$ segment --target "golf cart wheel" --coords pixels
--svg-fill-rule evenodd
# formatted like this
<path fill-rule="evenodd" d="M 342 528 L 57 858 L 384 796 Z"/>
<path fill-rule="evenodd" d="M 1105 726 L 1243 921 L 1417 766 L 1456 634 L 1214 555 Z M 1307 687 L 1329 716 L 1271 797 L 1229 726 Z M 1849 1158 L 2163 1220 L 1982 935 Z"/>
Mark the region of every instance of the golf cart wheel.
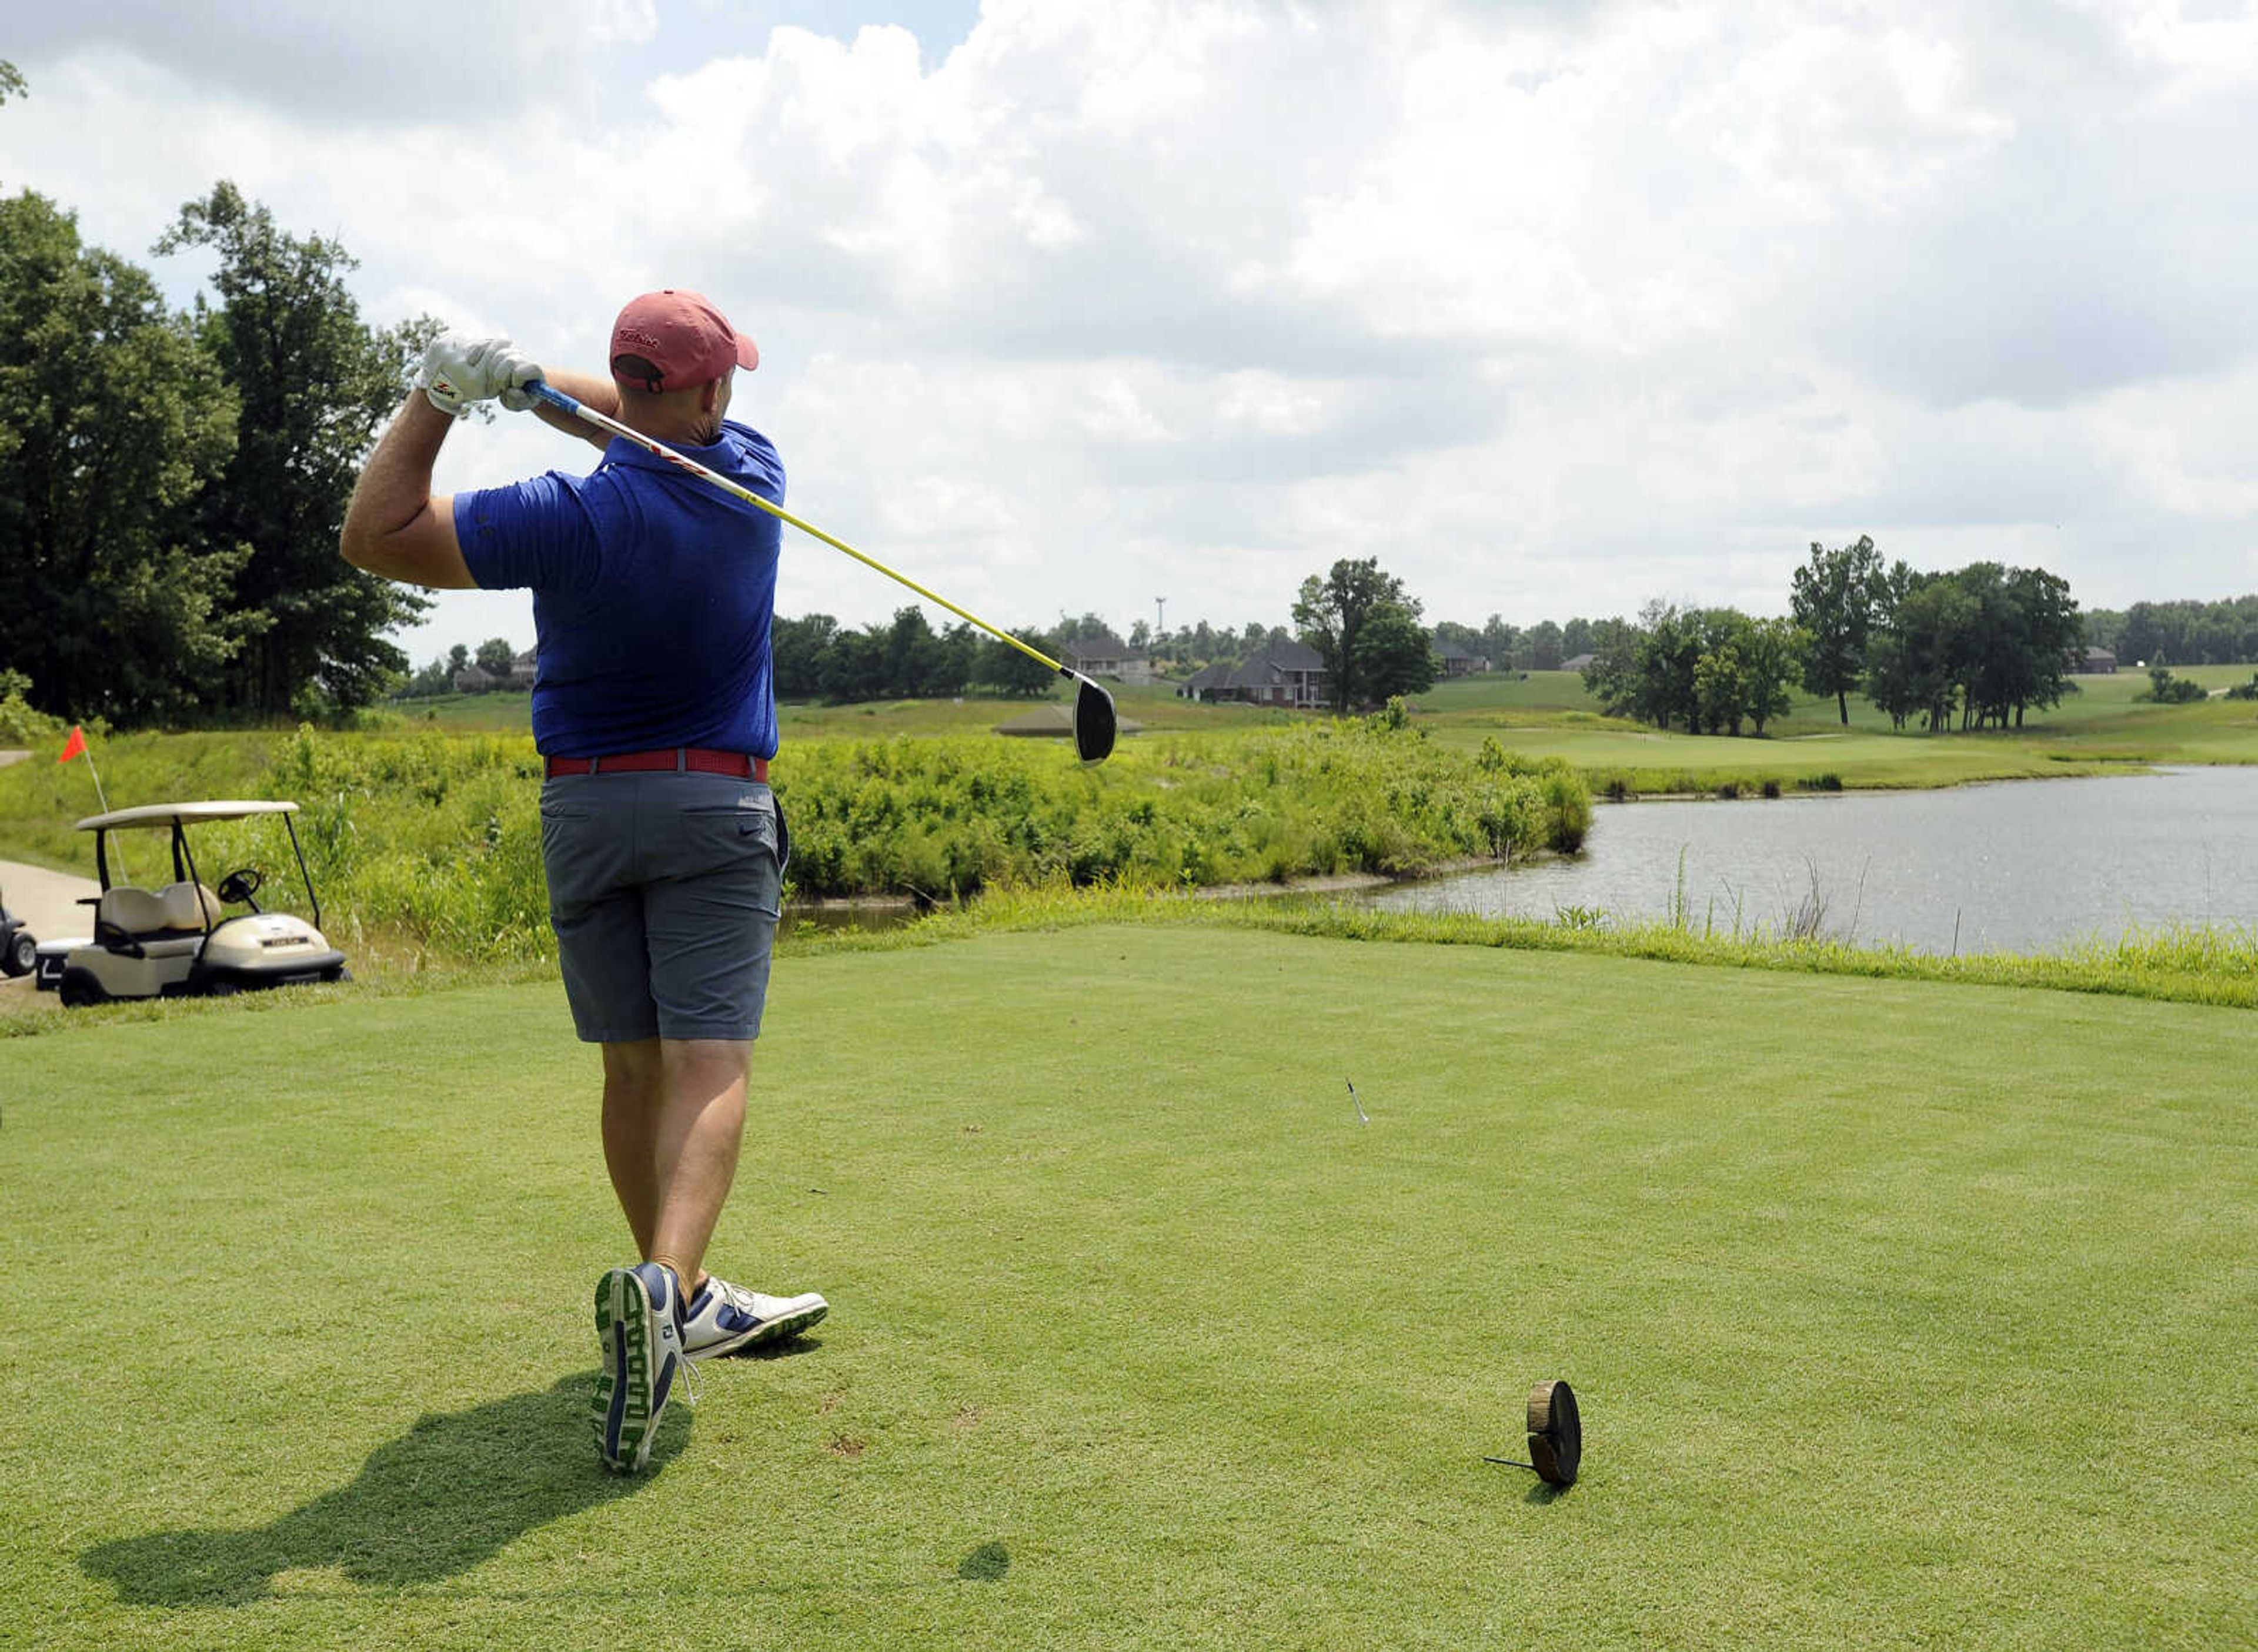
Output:
<path fill-rule="evenodd" d="M 1575 1483 L 1580 1462 L 1580 1419 L 1573 1390 L 1565 1379 L 1539 1382 L 1531 1391 L 1527 1407 L 1528 1438 L 1531 1465 L 1547 1484 L 1565 1487 Z"/>
<path fill-rule="evenodd" d="M 4 955 L 0 957 L 0 971 L 11 977 L 18 977 L 31 973 L 37 965 L 37 939 L 27 932 L 19 931 L 9 939 Z"/>
<path fill-rule="evenodd" d="M 326 983 L 349 982 L 353 979 L 348 967 L 339 964 L 333 968 L 323 972 L 321 979 Z"/>
<path fill-rule="evenodd" d="M 82 968 L 66 969 L 59 985 L 60 1002 L 67 1008 L 90 1007 L 105 1002 L 108 996 L 90 972 Z"/>

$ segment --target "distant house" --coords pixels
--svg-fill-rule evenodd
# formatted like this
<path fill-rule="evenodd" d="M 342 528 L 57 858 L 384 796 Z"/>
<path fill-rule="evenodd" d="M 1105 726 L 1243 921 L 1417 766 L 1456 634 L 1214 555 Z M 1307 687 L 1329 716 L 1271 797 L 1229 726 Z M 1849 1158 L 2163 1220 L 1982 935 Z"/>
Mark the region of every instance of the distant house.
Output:
<path fill-rule="evenodd" d="M 470 694 L 504 691 L 529 691 L 534 685 L 536 671 L 536 656 L 534 649 L 515 656 L 508 673 L 498 676 L 474 663 L 468 664 L 451 677 L 451 685 L 455 692 Z"/>
<path fill-rule="evenodd" d="M 1217 698 L 1306 709 L 1321 707 L 1326 703 L 1322 686 L 1324 662 L 1315 649 L 1297 640 L 1268 645 L 1230 672 Z"/>
<path fill-rule="evenodd" d="M 1234 668 L 1226 663 L 1214 663 L 1203 668 L 1177 686 L 1177 696 L 1196 701 L 1211 701 L 1218 698 Z"/>
<path fill-rule="evenodd" d="M 2118 661 L 2113 652 L 2102 648 L 2088 647 L 2073 662 L 2073 671 L 2077 674 L 2095 675 L 2113 674 L 2118 670 Z"/>
<path fill-rule="evenodd" d="M 1445 641 L 1438 636 L 1433 643 L 1433 650 L 1443 665 L 1443 674 L 1446 678 L 1486 672 L 1491 668 L 1488 657 L 1473 653 L 1455 643 Z"/>
<path fill-rule="evenodd" d="M 1145 684 L 1153 681 L 1148 655 L 1133 649 L 1108 632 L 1091 638 L 1084 638 L 1062 650 L 1063 663 L 1089 677 L 1109 677 L 1125 684 Z"/>
<path fill-rule="evenodd" d="M 1581 672 L 1590 667 L 1594 662 L 1594 654 L 1587 650 L 1564 660 L 1559 669 L 1567 671 Z"/>

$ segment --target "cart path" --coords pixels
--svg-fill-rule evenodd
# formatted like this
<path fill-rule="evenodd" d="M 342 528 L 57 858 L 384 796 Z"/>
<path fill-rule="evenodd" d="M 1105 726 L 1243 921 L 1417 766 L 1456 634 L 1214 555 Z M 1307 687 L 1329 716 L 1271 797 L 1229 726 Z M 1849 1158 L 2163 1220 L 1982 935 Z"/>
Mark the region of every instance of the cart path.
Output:
<path fill-rule="evenodd" d="M 0 860 L 0 897 L 11 915 L 22 920 L 40 941 L 89 935 L 92 928 L 92 909 L 76 904 L 81 897 L 98 895 L 100 887 L 93 879 Z"/>

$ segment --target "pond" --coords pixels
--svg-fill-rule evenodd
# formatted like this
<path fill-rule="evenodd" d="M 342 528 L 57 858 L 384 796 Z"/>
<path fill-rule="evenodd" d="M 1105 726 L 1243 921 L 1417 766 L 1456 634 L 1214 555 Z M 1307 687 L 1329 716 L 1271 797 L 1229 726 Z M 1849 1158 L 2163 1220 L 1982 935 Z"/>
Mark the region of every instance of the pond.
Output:
<path fill-rule="evenodd" d="M 1667 920 L 1676 909 L 1694 929 L 1807 931 L 1857 945 L 1898 943 L 1928 953 L 2055 950 L 2070 942 L 2184 922 L 2258 931 L 2258 768 L 2218 767 L 2094 778 L 2013 782 L 1930 791 L 1797 796 L 1773 800 L 1651 801 L 1599 805 L 1583 855 L 1394 886 L 1363 897 L 1374 908 L 1551 918 L 1578 910 L 1624 919 Z"/>

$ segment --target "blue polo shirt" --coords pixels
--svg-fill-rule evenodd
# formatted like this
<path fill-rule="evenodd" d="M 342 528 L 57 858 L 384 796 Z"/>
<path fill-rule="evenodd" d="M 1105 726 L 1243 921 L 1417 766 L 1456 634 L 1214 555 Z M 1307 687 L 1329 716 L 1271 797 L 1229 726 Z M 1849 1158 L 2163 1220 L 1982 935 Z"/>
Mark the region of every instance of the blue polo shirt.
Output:
<path fill-rule="evenodd" d="M 770 662 L 771 620 L 781 535 L 778 521 L 622 439 L 614 439 L 595 471 L 581 478 L 554 471 L 517 484 L 455 495 L 453 518 L 467 570 L 481 589 L 531 589 L 537 635 L 532 718 L 537 748 L 546 755 L 586 757 L 692 745 L 773 757 L 778 745 Z M 715 443 L 682 450 L 686 456 L 780 506 L 785 494 L 783 466 L 770 442 L 751 428 L 728 421 Z"/>

